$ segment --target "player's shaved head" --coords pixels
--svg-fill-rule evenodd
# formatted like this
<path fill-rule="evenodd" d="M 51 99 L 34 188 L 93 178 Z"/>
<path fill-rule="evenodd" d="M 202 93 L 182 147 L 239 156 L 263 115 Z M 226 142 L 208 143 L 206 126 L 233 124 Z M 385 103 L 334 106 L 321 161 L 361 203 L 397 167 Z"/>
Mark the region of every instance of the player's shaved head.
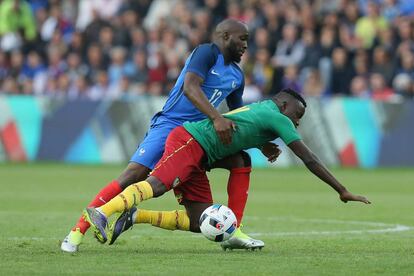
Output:
<path fill-rule="evenodd" d="M 239 31 L 243 31 L 247 32 L 248 30 L 247 25 L 244 23 L 240 21 L 233 19 L 226 19 L 218 24 L 215 29 L 215 34 L 218 35 L 222 35 L 225 33 L 231 33 Z"/>
<path fill-rule="evenodd" d="M 227 64 L 232 61 L 236 62 L 240 62 L 242 56 L 247 48 L 247 43 L 249 35 L 248 28 L 246 24 L 240 21 L 233 19 L 226 19 L 218 24 L 215 29 L 214 36 L 214 42 L 220 49 L 225 59 L 225 63 Z"/>

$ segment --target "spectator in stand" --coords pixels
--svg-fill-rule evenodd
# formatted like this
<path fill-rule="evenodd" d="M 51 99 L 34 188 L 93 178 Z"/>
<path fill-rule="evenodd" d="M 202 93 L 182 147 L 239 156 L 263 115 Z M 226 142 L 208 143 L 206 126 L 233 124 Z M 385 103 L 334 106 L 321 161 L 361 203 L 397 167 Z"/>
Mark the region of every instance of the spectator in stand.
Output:
<path fill-rule="evenodd" d="M 86 64 L 82 63 L 82 60 L 80 55 L 76 52 L 70 52 L 67 56 L 67 67 L 66 72 L 68 76 L 71 83 L 72 83 L 77 80 L 80 76 L 86 75 L 88 73 L 88 69 Z"/>
<path fill-rule="evenodd" d="M 79 75 L 76 80 L 73 81 L 68 91 L 68 99 L 73 100 L 83 100 L 88 98 L 89 88 L 89 81 L 85 75 Z"/>
<path fill-rule="evenodd" d="M 314 83 L 317 78 L 314 74 L 318 71 L 325 91 L 331 91 L 330 83 L 338 83 L 330 78 L 343 72 L 346 76 L 338 82 L 344 82 L 345 88 L 338 95 L 350 95 L 349 86 L 354 75 L 362 78 L 369 83 L 372 73 L 378 73 L 384 77 L 388 86 L 393 86 L 398 94 L 405 94 L 411 91 L 412 74 L 409 63 L 414 52 L 414 7 L 411 0 L 337 0 L 333 1 L 317 0 L 293 1 L 271 0 L 257 1 L 245 0 L 237 1 L 199 0 L 195 1 L 139 0 L 76 0 L 46 1 L 2 0 L 0 4 L 0 49 L 5 46 L 7 51 L 0 51 L 0 89 L 7 78 L 7 86 L 25 94 L 32 92 L 36 95 L 59 95 L 62 85 L 58 80 L 61 74 L 67 74 L 70 82 L 70 91 L 83 90 L 79 93 L 66 93 L 72 100 L 79 97 L 71 95 L 86 95 L 93 85 L 100 70 L 110 71 L 111 81 L 116 74 L 117 83 L 110 86 L 114 89 L 128 91 L 127 95 L 143 94 L 164 95 L 192 48 L 211 39 L 211 27 L 226 17 L 234 17 L 245 20 L 250 28 L 249 53 L 245 53 L 242 64 L 247 74 L 251 74 L 251 85 L 260 89 L 261 95 L 267 98 L 269 91 L 279 91 L 291 72 L 284 72 L 287 66 L 296 65 L 299 78 L 292 82 L 304 88 Z M 115 70 L 113 61 L 109 69 L 112 54 L 118 46 L 129 50 L 124 58 L 125 70 Z M 346 68 L 338 65 L 338 58 L 334 59 L 333 50 L 337 48 L 344 49 L 346 58 Z M 37 52 L 48 73 L 43 73 L 33 59 L 31 52 Z M 82 89 L 75 89 L 79 78 Z M 273 55 L 272 62 L 268 61 L 268 54 Z M 312 76 L 308 77 L 309 71 L 314 71 Z M 362 83 L 358 77 L 356 83 Z M 348 76 L 349 71 L 355 72 Z"/>
<path fill-rule="evenodd" d="M 21 90 L 20 89 L 18 83 L 15 78 L 11 77 L 13 76 L 9 76 L 3 80 L 2 86 L 0 90 L 7 94 L 19 94 Z"/>
<path fill-rule="evenodd" d="M 389 22 L 393 22 L 395 18 L 397 18 L 401 13 L 400 9 L 397 4 L 398 1 L 396 0 L 384 0 L 382 3 L 381 15 Z"/>
<path fill-rule="evenodd" d="M 283 27 L 283 37 L 281 41 L 277 44 L 277 48 L 275 53 L 272 58 L 271 61 L 274 67 L 279 67 L 283 68 L 289 65 L 298 65 L 302 61 L 304 54 L 304 46 L 302 41 L 298 40 L 297 35 L 298 30 L 296 26 L 292 24 L 288 24 Z"/>
<path fill-rule="evenodd" d="M 264 19 L 266 23 L 266 28 L 269 33 L 269 37 L 270 41 L 269 40 L 270 53 L 274 53 L 276 51 L 276 47 L 282 36 L 282 29 L 283 21 L 280 16 L 279 13 L 278 5 L 277 4 L 270 1 L 266 1 L 264 5 L 262 5 L 261 10 L 265 18 Z"/>
<path fill-rule="evenodd" d="M 323 83 L 321 78 L 320 73 L 315 67 L 308 72 L 307 77 L 303 85 L 303 95 L 307 97 L 320 97 L 325 94 L 325 87 Z"/>
<path fill-rule="evenodd" d="M 352 79 L 350 88 L 351 92 L 351 96 L 358 98 L 361 98 L 368 99 L 371 97 L 371 93 L 368 87 L 368 84 L 366 79 L 360 76 L 357 76 Z"/>
<path fill-rule="evenodd" d="M 362 46 L 367 49 L 370 49 L 373 45 L 374 40 L 380 31 L 388 28 L 388 24 L 385 18 L 379 14 L 379 7 L 375 2 L 371 1 L 367 5 L 367 15 L 362 17 L 358 20 L 356 24 L 356 28 L 355 32 L 357 37 L 362 40 Z"/>
<path fill-rule="evenodd" d="M 356 2 L 349 2 L 346 6 L 342 17 L 340 21 L 339 34 L 340 42 L 347 51 L 353 51 L 358 48 L 362 45 L 362 41 L 356 34 L 356 22 L 360 16 L 357 4 Z"/>
<path fill-rule="evenodd" d="M 141 28 L 139 27 L 135 27 L 131 29 L 130 28 L 131 45 L 128 56 L 131 57 L 138 51 L 146 51 L 147 44 L 145 31 Z"/>
<path fill-rule="evenodd" d="M 7 62 L 7 58 L 6 53 L 2 50 L 0 48 L 0 88 L 2 84 L 2 80 L 4 80 L 8 75 L 8 71 L 9 71 Z M 1 89 L 0 91 L 1 93 Z"/>
<path fill-rule="evenodd" d="M 247 104 L 258 101 L 262 99 L 262 95 L 261 90 L 253 81 L 252 75 L 250 74 L 246 74 L 245 79 L 245 84 L 244 91 L 242 97 L 244 103 Z"/>
<path fill-rule="evenodd" d="M 88 92 L 88 98 L 92 100 L 100 100 L 105 98 L 106 96 L 110 94 L 110 84 L 107 72 L 105 70 L 101 70 L 97 72 L 96 79 L 94 80 L 94 84 Z"/>
<path fill-rule="evenodd" d="M 108 63 L 108 60 L 103 56 L 101 48 L 99 44 L 91 44 L 88 49 L 87 56 L 87 60 L 88 72 L 87 77 L 92 80 L 96 78 L 97 72 L 106 68 Z"/>
<path fill-rule="evenodd" d="M 74 28 L 71 23 L 63 16 L 60 5 L 56 3 L 50 7 L 49 16 L 46 20 L 41 27 L 41 37 L 43 41 L 48 41 L 52 39 L 53 34 L 57 31 L 61 34 L 66 45 L 70 41 L 73 31 L 74 33 Z"/>
<path fill-rule="evenodd" d="M 253 56 L 254 56 L 257 50 L 260 49 L 268 49 L 270 52 L 270 42 L 269 33 L 267 29 L 262 27 L 256 30 L 253 36 L 254 37 L 252 45 L 254 46 L 250 47 L 249 48 L 249 53 Z"/>
<path fill-rule="evenodd" d="M 368 75 L 370 74 L 368 64 L 369 66 L 369 57 L 367 53 L 364 49 L 360 49 L 354 54 L 353 65 L 353 69 L 355 73 L 355 75 L 360 76 L 367 80 L 368 81 L 370 76 Z"/>
<path fill-rule="evenodd" d="M 290 88 L 300 93 L 302 92 L 302 86 L 299 81 L 298 71 L 298 67 L 295 65 L 289 65 L 285 68 L 284 73 L 282 80 L 282 87 L 289 88 Z"/>
<path fill-rule="evenodd" d="M 270 64 L 270 54 L 267 48 L 261 48 L 256 51 L 256 53 L 252 69 L 252 84 L 256 84 L 257 87 L 259 87 L 265 97 L 270 94 L 272 86 L 272 80 L 274 72 L 274 68 Z"/>
<path fill-rule="evenodd" d="M 37 52 L 33 51 L 31 51 L 27 56 L 26 61 L 25 61 L 21 71 L 23 77 L 27 79 L 34 79 L 37 73 L 38 74 L 43 72 L 46 70 L 46 66 L 43 63 L 40 56 Z"/>
<path fill-rule="evenodd" d="M 414 95 L 414 90 L 413 92 L 414 85 L 413 78 L 412 78 L 407 74 L 403 73 L 396 76 L 393 81 L 393 88 L 396 93 L 407 98 L 412 98 Z"/>
<path fill-rule="evenodd" d="M 371 94 L 371 98 L 375 100 L 384 101 L 390 100 L 394 97 L 394 92 L 391 88 L 387 86 L 385 78 L 380 74 L 378 73 L 373 73 L 370 78 L 370 85 L 372 93 Z"/>
<path fill-rule="evenodd" d="M 52 78 L 56 79 L 60 76 L 59 75 L 65 72 L 67 68 L 66 60 L 64 58 L 61 49 L 54 47 L 50 47 L 47 54 L 48 56 L 49 65 L 47 69 L 48 78 Z"/>
<path fill-rule="evenodd" d="M 126 64 L 126 60 L 125 62 L 127 52 L 125 51 L 127 50 L 122 47 L 118 46 L 111 49 L 110 55 L 111 59 L 111 64 L 110 62 L 107 72 L 108 70 L 108 75 L 110 84 L 113 85 L 117 86 L 121 79 L 124 74 L 125 74 L 127 65 Z"/>
<path fill-rule="evenodd" d="M 80 56 L 82 60 L 86 60 L 86 54 L 87 50 L 86 46 L 84 42 L 84 37 L 83 39 L 82 33 L 78 32 L 74 32 L 72 35 L 70 42 L 68 46 L 68 52 L 75 53 L 76 53 Z"/>
<path fill-rule="evenodd" d="M 376 46 L 378 47 L 374 48 L 373 55 L 373 63 L 371 68 L 371 72 L 374 73 L 380 73 L 384 78 L 387 84 L 391 84 L 393 78 L 395 73 L 395 68 L 394 64 L 392 60 L 390 60 L 389 56 L 384 47 Z"/>
<path fill-rule="evenodd" d="M 332 70 L 330 90 L 330 95 L 350 95 L 350 82 L 354 75 L 352 68 L 348 62 L 348 55 L 344 48 L 339 47 L 334 49 L 332 56 Z"/>
<path fill-rule="evenodd" d="M 137 50 L 134 54 L 132 60 L 127 63 L 125 70 L 125 72 L 127 76 L 133 83 L 141 84 L 146 84 L 148 80 L 147 56 L 143 49 L 140 50 Z"/>
<path fill-rule="evenodd" d="M 24 63 L 24 56 L 21 50 L 13 50 L 10 55 L 10 60 L 9 75 L 13 77 L 16 81 L 22 81 L 24 78 L 22 74 L 22 71 Z"/>
<path fill-rule="evenodd" d="M 31 8 L 27 2 L 22 0 L 5 0 L 0 3 L 0 47 L 5 51 L 10 51 L 21 48 L 24 44 L 26 42 L 34 41 L 36 37 L 36 23 Z"/>
<path fill-rule="evenodd" d="M 308 77 L 309 71 L 317 69 L 319 67 L 319 63 L 321 56 L 321 51 L 320 47 L 317 42 L 314 34 L 312 30 L 304 30 L 302 34 L 302 40 L 304 44 L 304 57 L 300 64 L 301 73 L 300 74 L 300 80 L 302 84 L 307 77 Z"/>
<path fill-rule="evenodd" d="M 326 89 L 330 90 L 332 70 L 332 56 L 333 50 L 338 44 L 336 40 L 336 34 L 334 29 L 328 27 L 324 27 L 321 31 L 319 42 L 321 54 L 321 57 L 319 61 L 319 69 L 321 73 L 322 79 Z"/>
<path fill-rule="evenodd" d="M 397 74 L 406 74 L 411 78 L 414 80 L 414 53 L 409 51 L 408 51 L 404 54 L 404 58 L 401 61 L 401 65 L 398 69 L 397 72 Z"/>

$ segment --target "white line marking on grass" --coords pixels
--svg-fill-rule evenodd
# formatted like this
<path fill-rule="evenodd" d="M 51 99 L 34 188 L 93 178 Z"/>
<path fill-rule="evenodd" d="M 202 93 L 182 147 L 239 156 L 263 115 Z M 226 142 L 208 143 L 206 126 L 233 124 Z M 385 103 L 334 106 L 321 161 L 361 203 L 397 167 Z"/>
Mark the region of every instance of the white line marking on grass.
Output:
<path fill-rule="evenodd" d="M 366 230 L 355 230 L 333 231 L 316 231 L 294 232 L 283 232 L 253 233 L 249 233 L 249 235 L 254 236 L 299 236 L 322 235 L 329 235 L 352 234 L 377 234 L 382 233 L 399 232 L 408 231 L 414 229 L 413 227 L 411 227 L 403 225 L 396 225 L 393 227 L 380 229 Z"/>
<path fill-rule="evenodd" d="M 379 229 L 363 229 L 353 230 L 313 231 L 284 232 L 269 232 L 249 233 L 249 235 L 256 236 L 297 236 L 320 235 L 329 235 L 352 234 L 378 234 L 385 233 L 398 232 L 409 231 L 414 229 L 414 227 L 405 225 L 384 223 L 380 222 L 360 221 L 337 220 L 335 219 L 308 219 L 288 217 L 269 217 L 264 219 L 264 220 L 279 221 L 304 222 L 318 223 L 325 224 L 338 224 L 357 225 L 375 227 L 382 227 Z M 257 220 L 263 220 L 261 217 L 247 217 L 248 219 Z"/>
<path fill-rule="evenodd" d="M 359 229 L 349 230 L 315 231 L 311 230 L 309 231 L 269 232 L 261 232 L 247 233 L 252 236 L 302 236 L 323 235 L 360 234 L 371 234 L 394 233 L 414 230 L 414 227 L 400 224 L 392 224 L 380 222 L 362 221 L 354 221 L 330 219 L 311 219 L 288 217 L 268 217 L 264 219 L 260 217 L 248 216 L 247 215 L 246 220 L 277 221 L 283 222 L 284 221 L 309 223 L 332 224 L 341 224 L 365 226 L 365 228 L 370 227 L 375 227 L 378 229 Z M 158 237 L 165 237 L 172 234 L 169 232 L 165 231 L 165 234 L 159 234 L 153 235 L 153 229 L 150 228 L 142 229 L 137 228 L 138 235 L 133 235 L 129 237 L 132 239 L 138 239 L 148 235 L 155 238 Z M 5 240 L 16 241 L 36 241 L 55 240 L 59 240 L 64 237 L 31 237 L 23 236 L 21 237 L 6 237 Z M 175 231 L 174 238 L 188 238 L 188 232 L 180 231 Z M 194 233 L 189 237 L 198 238 L 203 236 Z M 275 226 L 276 230 L 277 226 Z"/>

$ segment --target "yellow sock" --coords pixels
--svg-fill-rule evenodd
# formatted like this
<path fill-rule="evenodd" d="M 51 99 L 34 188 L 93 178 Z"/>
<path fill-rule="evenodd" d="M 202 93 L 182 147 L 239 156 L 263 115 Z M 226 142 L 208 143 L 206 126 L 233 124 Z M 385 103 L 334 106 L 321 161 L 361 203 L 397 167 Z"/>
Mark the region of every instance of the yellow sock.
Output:
<path fill-rule="evenodd" d="M 178 230 L 189 231 L 190 225 L 190 221 L 186 211 L 182 210 L 168 211 L 155 211 L 138 209 L 138 213 L 135 219 L 135 223 L 148 223 L 154 226 L 169 230 Z"/>
<path fill-rule="evenodd" d="M 146 181 L 143 181 L 133 184 L 128 187 L 121 193 L 107 203 L 98 208 L 102 213 L 109 217 L 116 212 L 122 212 L 129 209 L 133 206 L 137 205 L 138 203 L 153 197 L 153 191 L 151 185 Z"/>

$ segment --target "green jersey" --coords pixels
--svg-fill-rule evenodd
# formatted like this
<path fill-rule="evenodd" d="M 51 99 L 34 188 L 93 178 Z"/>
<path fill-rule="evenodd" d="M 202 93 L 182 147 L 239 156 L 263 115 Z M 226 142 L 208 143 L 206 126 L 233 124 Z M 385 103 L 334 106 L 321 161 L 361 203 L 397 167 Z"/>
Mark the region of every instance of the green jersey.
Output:
<path fill-rule="evenodd" d="M 183 126 L 198 142 L 202 146 L 208 157 L 209 166 L 216 161 L 245 149 L 259 147 L 267 142 L 272 141 L 277 138 L 281 138 L 286 145 L 294 141 L 301 139 L 292 122 L 288 117 L 281 113 L 277 105 L 272 100 L 268 100 L 258 103 L 254 103 L 240 108 L 224 114 L 225 117 L 235 122 L 236 126 L 236 130 L 232 136 L 232 143 L 228 145 L 223 144 L 217 135 L 212 122 L 209 118 L 196 122 L 186 122 Z"/>

